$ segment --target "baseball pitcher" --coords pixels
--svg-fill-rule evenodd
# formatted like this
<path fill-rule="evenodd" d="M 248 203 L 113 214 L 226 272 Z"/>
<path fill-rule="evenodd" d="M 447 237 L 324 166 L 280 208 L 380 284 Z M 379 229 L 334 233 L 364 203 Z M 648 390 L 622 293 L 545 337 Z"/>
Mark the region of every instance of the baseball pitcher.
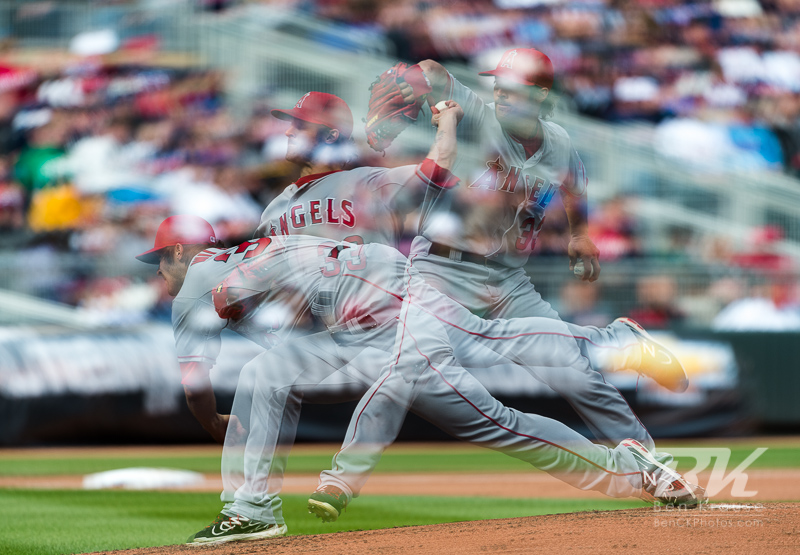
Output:
<path fill-rule="evenodd" d="M 553 111 L 553 65 L 546 55 L 532 48 L 516 48 L 506 51 L 494 69 L 479 74 L 495 77 L 494 103 L 486 105 L 477 94 L 459 82 L 439 64 L 429 59 L 411 67 L 400 64 L 388 71 L 373 85 L 366 130 L 370 144 L 378 150 L 386 148 L 394 136 L 413 120 L 425 102 L 432 106 L 450 98 L 463 107 L 465 116 L 458 128 L 460 142 L 475 145 L 468 155 L 457 155 L 452 172 L 463 179 L 462 186 L 442 189 L 428 188 L 422 207 L 419 234 L 412 246 L 410 260 L 431 285 L 486 319 L 537 316 L 559 319 L 557 312 L 539 295 L 523 268 L 533 250 L 550 202 L 558 192 L 569 219 L 571 240 L 568 249 L 571 270 L 583 268 L 581 280 L 595 281 L 600 275 L 598 252 L 587 233 L 587 181 L 584 167 L 565 130 L 547 119 Z M 605 328 L 585 327 L 571 331 L 594 368 L 635 369 L 671 390 L 684 391 L 689 383 L 680 361 L 633 320 L 621 317 Z M 652 441 L 638 430 L 642 427 L 623 399 L 597 372 L 588 373 L 579 383 L 552 375 L 544 382 L 570 402 L 598 439 L 612 446 L 622 437 L 636 437 L 652 449 Z M 461 352 L 464 367 L 484 367 L 493 356 L 475 342 Z M 398 109 L 398 97 L 405 105 Z M 397 86 L 384 86 L 387 80 Z"/>
<path fill-rule="evenodd" d="M 290 445 L 293 438 L 292 417 L 281 419 L 283 415 L 296 416 L 300 398 L 329 376 L 347 366 L 347 380 L 363 391 L 375 378 L 375 369 L 382 365 L 375 363 L 375 357 L 381 356 L 375 346 L 389 343 L 384 332 L 382 342 L 366 334 L 343 343 L 341 339 L 334 341 L 323 351 L 317 341 L 291 352 L 302 371 L 283 373 L 284 361 L 280 363 L 280 371 L 266 372 L 274 378 L 281 375 L 284 381 L 276 380 L 277 386 L 259 389 L 259 384 L 274 384 L 272 379 L 249 383 L 247 376 L 264 372 L 262 358 L 273 353 L 266 353 L 243 369 L 240 387 L 251 389 L 249 396 L 266 402 L 253 402 L 251 409 L 255 415 L 254 419 L 246 418 L 245 427 L 254 430 L 260 427 L 262 436 L 252 443 L 248 438 L 247 448 L 255 447 L 249 459 L 263 462 L 257 486 L 245 485 L 239 490 L 252 505 L 251 510 L 262 511 L 257 515 L 249 516 L 232 511 L 229 504 L 212 524 L 193 538 L 194 542 L 221 541 L 283 534 L 285 530 L 280 512 L 280 500 L 277 496 L 282 475 L 282 465 L 270 459 L 268 447 L 274 448 L 278 445 Z M 191 398 L 195 390 L 202 391 L 208 390 L 208 367 L 218 353 L 218 324 L 208 327 L 212 320 L 204 316 L 196 320 L 204 324 L 198 328 L 188 324 L 196 319 L 184 316 L 196 309 L 200 312 L 208 312 L 209 302 L 193 300 L 189 305 L 176 299 L 175 307 L 194 307 L 190 310 L 176 310 L 176 343 L 191 345 L 187 338 L 199 336 L 203 339 L 195 354 L 182 355 L 187 395 L 194 412 L 203 421 Z M 235 313 L 225 313 L 232 318 L 227 325 L 267 347 L 273 345 L 278 337 L 302 320 L 307 312 L 292 313 L 292 307 L 303 306 L 316 282 L 301 272 L 291 272 L 288 267 L 282 269 L 279 275 L 295 274 L 300 277 L 282 282 L 288 284 L 275 289 L 283 291 L 283 300 L 270 302 L 271 309 L 278 305 L 281 309 L 267 311 L 270 317 L 254 328 L 244 325 L 248 320 Z M 180 267 L 187 264 L 188 256 L 180 251 L 180 245 L 172 245 L 170 240 L 157 237 L 156 247 L 144 255 L 152 262 L 156 253 L 164 254 L 159 271 L 167 282 L 172 293 L 182 288 L 183 281 L 172 274 L 180 274 Z M 200 266 L 201 262 L 231 263 L 259 256 L 269 245 L 264 238 L 244 244 L 227 253 L 220 253 L 212 257 L 204 253 L 193 260 L 192 267 L 212 268 L 208 265 Z M 347 317 L 346 322 L 333 323 L 334 328 L 344 325 L 350 333 L 354 330 L 369 331 L 375 328 L 377 332 L 385 322 Z M 360 298 L 356 291 L 347 291 L 339 302 L 348 308 L 344 314 L 350 314 L 355 307 L 369 305 L 363 302 L 353 302 Z M 310 303 L 311 312 L 323 317 L 326 311 L 320 306 L 330 306 L 330 292 L 322 292 L 326 303 Z M 207 420 L 228 423 L 214 410 L 212 393 L 211 402 L 202 405 L 212 417 Z M 275 314 L 295 314 L 283 323 Z M 250 410 L 238 410 L 234 405 L 234 414 L 250 416 Z M 180 260 L 177 264 L 169 256 L 174 247 Z M 228 438 L 241 432 L 241 425 L 237 420 L 235 434 L 229 431 Z M 329 333 L 329 337 L 342 337 L 343 328 L 334 333 Z M 271 439 L 265 436 L 263 427 L 269 431 L 279 429 L 279 433 L 272 431 Z M 464 428 L 450 432 L 463 438 Z M 360 262 L 347 261 L 345 265 L 358 267 Z M 297 340 L 283 344 L 279 349 L 293 344 L 298 345 Z M 179 329 L 191 331 L 187 336 L 178 333 Z M 395 268 L 405 262 L 395 258 Z M 358 369 L 362 362 L 365 369 L 362 374 Z M 380 314 L 380 311 L 370 310 L 370 315 Z M 213 280 L 221 276 L 212 272 Z M 328 394 L 329 389 L 324 389 L 322 394 Z M 323 251 L 331 245 L 327 242 Z M 237 401 L 241 397 L 237 390 Z"/>
<path fill-rule="evenodd" d="M 453 187 L 455 177 L 448 173 L 448 187 L 429 186 L 441 173 L 440 159 L 429 156 L 421 165 L 396 168 L 360 168 L 343 172 L 345 160 L 329 153 L 349 137 L 352 127 L 352 116 L 344 101 L 333 95 L 311 92 L 304 95 L 291 110 L 273 110 L 273 116 L 289 121 L 287 159 L 301 166 L 301 178 L 284 191 L 265 209 L 257 234 L 264 236 L 307 234 L 339 240 L 397 245 L 400 229 L 399 224 L 422 190 L 426 196 L 423 214 L 427 214 L 432 204 L 427 199 L 439 197 L 464 187 Z M 533 374 L 570 401 L 595 434 L 609 445 L 617 445 L 621 439 L 633 437 L 652 449 L 652 439 L 617 390 L 605 382 L 600 374 L 593 371 L 582 377 L 572 373 L 550 371 Z M 629 341 L 623 344 L 608 329 L 582 328 L 569 324 L 569 333 L 578 340 L 583 352 L 595 361 L 608 359 L 607 352 L 621 355 L 614 359 L 619 367 L 636 367 L 653 362 L 640 357 L 637 342 L 625 325 L 620 333 Z M 500 365 L 496 355 L 467 337 L 458 337 L 450 327 L 451 342 L 464 342 L 459 351 L 466 367 Z M 323 334 L 301 340 L 307 352 L 326 352 L 329 338 Z M 451 277 L 460 272 L 463 282 L 478 286 L 485 276 L 474 275 L 470 263 L 455 266 Z M 531 284 L 522 271 L 516 268 L 509 279 L 519 297 L 528 291 L 520 284 Z M 286 356 L 272 358 L 285 366 Z M 429 275 L 428 279 L 439 286 L 441 280 Z M 291 348 L 294 353 L 303 351 L 297 344 Z M 534 210 L 543 214 L 544 202 Z M 533 289 L 531 299 L 542 299 Z"/>
<path fill-rule="evenodd" d="M 154 248 L 139 256 L 142 261 L 159 262 L 159 271 L 174 298 L 173 315 L 176 348 L 190 405 L 201 420 L 217 410 L 212 406 L 196 406 L 194 392 L 209 390 L 208 373 L 219 352 L 221 330 L 227 327 L 267 348 L 278 338 L 302 328 L 309 313 L 316 315 L 341 349 L 342 362 L 362 356 L 364 375 L 378 379 L 364 397 L 356 426 L 365 425 L 367 450 L 354 456 L 364 464 L 374 467 L 372 440 L 386 445 L 386 435 L 378 430 L 384 425 L 395 430 L 408 408 L 456 436 L 519 458 L 581 489 L 600 491 L 613 497 L 653 497 L 695 505 L 702 499 L 700 491 L 654 459 L 648 450 L 633 440 L 624 441 L 613 449 L 593 443 L 559 422 L 507 408 L 490 396 L 480 383 L 460 367 L 445 327 L 453 327 L 480 340 L 505 360 L 535 368 L 564 370 L 588 364 L 563 326 L 554 350 L 544 351 L 542 341 L 552 346 L 553 321 L 546 319 L 482 320 L 426 284 L 398 251 L 380 244 L 358 245 L 304 236 L 261 238 L 227 249 L 215 247 L 211 225 L 196 217 L 177 216 L 167 219 L 159 228 Z M 208 527 L 194 536 L 194 544 L 273 537 L 287 533 L 282 519 L 269 522 L 223 513 Z M 232 419 L 228 421 L 228 437 L 262 421 L 236 422 L 237 432 L 231 432 Z M 384 404 L 386 412 L 369 410 L 372 399 Z M 268 411 L 277 407 L 254 403 L 253 410 Z M 375 345 L 389 346 L 382 353 Z M 368 425 L 362 420 L 378 418 Z"/>

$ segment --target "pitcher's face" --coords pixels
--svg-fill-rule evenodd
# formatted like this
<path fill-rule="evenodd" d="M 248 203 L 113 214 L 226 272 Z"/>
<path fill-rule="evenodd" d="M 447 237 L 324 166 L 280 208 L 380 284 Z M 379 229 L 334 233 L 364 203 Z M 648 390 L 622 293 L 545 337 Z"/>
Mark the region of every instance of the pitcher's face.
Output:
<path fill-rule="evenodd" d="M 495 112 L 498 122 L 504 127 L 516 127 L 525 122 L 530 122 L 539 118 L 540 104 L 534 97 L 534 87 L 518 84 L 512 81 L 496 78 L 493 93 L 495 105 Z"/>
<path fill-rule="evenodd" d="M 174 252 L 168 252 L 166 248 L 161 255 L 157 273 L 166 283 L 168 294 L 174 297 L 179 293 L 185 279 L 188 266 L 174 257 Z"/>
<path fill-rule="evenodd" d="M 287 161 L 298 164 L 303 164 L 311 161 L 313 153 L 317 147 L 326 129 L 324 126 L 314 124 L 297 119 L 292 119 L 291 124 L 285 133 L 288 139 L 287 153 L 285 157 Z"/>

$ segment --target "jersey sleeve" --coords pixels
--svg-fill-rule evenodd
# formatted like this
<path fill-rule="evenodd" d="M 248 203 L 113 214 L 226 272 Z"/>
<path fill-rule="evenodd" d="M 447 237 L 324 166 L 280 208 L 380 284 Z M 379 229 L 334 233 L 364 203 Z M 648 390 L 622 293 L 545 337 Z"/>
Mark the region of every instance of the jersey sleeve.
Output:
<path fill-rule="evenodd" d="M 588 180 L 586 174 L 585 168 L 576 149 L 570 145 L 570 154 L 568 172 L 561 187 L 565 191 L 574 196 L 582 196 L 586 195 L 588 186 Z"/>
<path fill-rule="evenodd" d="M 464 85 L 449 73 L 447 75 L 447 85 L 445 89 L 445 100 L 455 100 L 464 112 L 464 120 L 472 121 L 478 119 L 482 119 L 486 112 L 486 104 L 479 95 L 475 91 Z"/>
<path fill-rule="evenodd" d="M 267 237 L 276 233 L 280 225 L 280 217 L 282 213 L 282 209 L 285 209 L 286 203 L 286 190 L 273 199 L 265 208 L 261 215 L 260 222 L 254 233 L 253 238 Z"/>
<path fill-rule="evenodd" d="M 186 299 L 178 297 L 174 300 L 172 310 L 172 320 L 177 356 L 179 363 L 199 362 L 214 365 L 219 354 L 221 343 L 220 332 L 228 323 L 216 315 L 210 292 L 207 296 L 197 299 Z"/>
<path fill-rule="evenodd" d="M 414 210 L 420 204 L 424 191 L 424 186 L 416 172 L 417 165 L 408 165 L 387 169 L 378 169 L 371 175 L 369 181 L 373 192 L 394 214 L 406 214 Z"/>
<path fill-rule="evenodd" d="M 459 129 L 472 126 L 480 126 L 487 113 L 487 107 L 483 99 L 476 93 L 458 81 L 452 74 L 448 73 L 448 81 L 445 91 L 445 100 L 454 100 L 460 105 L 464 112 L 464 116 L 462 121 L 459 125 Z"/>
<path fill-rule="evenodd" d="M 262 213 L 259 224 L 253 234 L 253 238 L 258 238 L 265 237 L 269 235 L 269 230 L 271 226 L 270 211 L 270 205 L 268 205 Z"/>
<path fill-rule="evenodd" d="M 181 384 L 190 388 L 195 388 L 204 384 L 211 366 L 207 363 L 195 362 L 185 362 L 180 364 L 181 377 Z"/>
<path fill-rule="evenodd" d="M 454 175 L 447 169 L 440 167 L 432 158 L 426 158 L 416 169 L 417 176 L 421 181 L 427 185 L 444 189 L 449 189 L 455 187 L 460 183 L 460 179 Z"/>

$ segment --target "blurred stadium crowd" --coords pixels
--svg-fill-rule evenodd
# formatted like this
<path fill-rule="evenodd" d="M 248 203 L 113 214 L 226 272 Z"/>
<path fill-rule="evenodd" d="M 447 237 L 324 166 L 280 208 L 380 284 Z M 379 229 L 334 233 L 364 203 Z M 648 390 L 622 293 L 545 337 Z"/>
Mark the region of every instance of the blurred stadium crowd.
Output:
<path fill-rule="evenodd" d="M 558 72 L 560 91 L 579 112 L 609 121 L 644 120 L 655 122 L 674 119 L 660 131 L 659 141 L 665 153 L 709 163 L 774 169 L 800 175 L 800 6 L 796 0 L 759 1 L 751 0 L 684 1 L 676 0 L 589 0 L 578 2 L 550 2 L 538 0 L 455 1 L 443 0 L 355 1 L 289 2 L 299 10 L 383 35 L 392 43 L 397 57 L 414 62 L 424 59 L 469 61 L 478 66 L 493 67 L 497 49 L 515 45 L 533 45 L 550 55 Z"/>
<path fill-rule="evenodd" d="M 170 304 L 159 279 L 112 269 L 130 269 L 133 254 L 145 250 L 159 222 L 168 214 L 191 212 L 209 220 L 228 244 L 251 237 L 263 207 L 298 174 L 285 160 L 284 124 L 268 115 L 273 102 L 267 95 L 248 106 L 248 118 L 236 117 L 226 97 L 226 74 L 195 63 L 161 64 L 156 55 L 158 37 L 131 37 L 116 46 L 113 61 L 101 56 L 65 57 L 63 62 L 19 64 L 19 47 L 9 35 L 0 52 L 0 248 L 16 253 L 2 270 L 2 287 L 85 308 L 109 324 L 124 324 L 168 317 Z M 611 123 L 643 120 L 656 124 L 655 142 L 662 155 L 673 163 L 800 175 L 800 4 L 797 0 L 686 2 L 667 0 L 561 2 L 417 0 L 287 0 L 276 4 L 351 30 L 387 38 L 397 58 L 415 62 L 427 58 L 493 67 L 497 49 L 513 45 L 536 45 L 554 60 L 562 107 Z M 732 244 L 723 237 L 698 237 L 677 228 L 665 249 L 654 251 L 642 238 L 627 196 L 618 196 L 593 205 L 592 234 L 604 263 L 649 259 L 672 265 L 692 263 L 754 271 L 760 278 L 747 281 L 724 275 L 696 290 L 681 290 L 670 275 L 646 275 L 638 280 L 629 314 L 649 328 L 669 328 L 695 318 L 699 324 L 754 322 L 756 316 L 777 329 L 800 329 L 800 296 L 793 278 L 797 261 L 771 248 L 785 231 L 773 224 L 754 229 L 749 244 Z M 603 299 L 601 287 L 562 279 L 559 292 L 550 298 L 566 320 L 603 326 L 621 310 Z M 549 256 L 565 267 L 566 220 L 555 205 L 541 236 L 537 261 Z M 223 17 L 250 2 L 198 2 L 195 9 L 205 17 Z M 383 159 L 359 143 L 359 164 L 394 166 L 412 161 L 390 152 Z M 347 33 L 326 35 L 323 48 L 346 48 Z"/>

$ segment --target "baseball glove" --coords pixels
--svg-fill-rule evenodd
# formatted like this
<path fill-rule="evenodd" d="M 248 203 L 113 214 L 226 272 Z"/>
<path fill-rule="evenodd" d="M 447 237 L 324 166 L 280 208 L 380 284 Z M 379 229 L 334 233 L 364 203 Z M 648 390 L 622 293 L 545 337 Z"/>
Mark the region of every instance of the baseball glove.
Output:
<path fill-rule="evenodd" d="M 233 270 L 229 276 L 212 291 L 212 296 L 215 309 L 220 318 L 224 319 L 239 320 L 253 311 L 261 302 L 263 295 L 256 289 L 257 277 L 249 270 L 240 265 Z"/>
<path fill-rule="evenodd" d="M 404 129 L 416 121 L 424 98 L 432 90 L 429 82 L 419 65 L 410 66 L 401 62 L 383 72 L 370 86 L 370 95 L 365 130 L 369 147 L 379 152 L 383 152 Z M 415 100 L 408 104 L 404 98 L 399 85 L 404 81 L 412 88 Z"/>

